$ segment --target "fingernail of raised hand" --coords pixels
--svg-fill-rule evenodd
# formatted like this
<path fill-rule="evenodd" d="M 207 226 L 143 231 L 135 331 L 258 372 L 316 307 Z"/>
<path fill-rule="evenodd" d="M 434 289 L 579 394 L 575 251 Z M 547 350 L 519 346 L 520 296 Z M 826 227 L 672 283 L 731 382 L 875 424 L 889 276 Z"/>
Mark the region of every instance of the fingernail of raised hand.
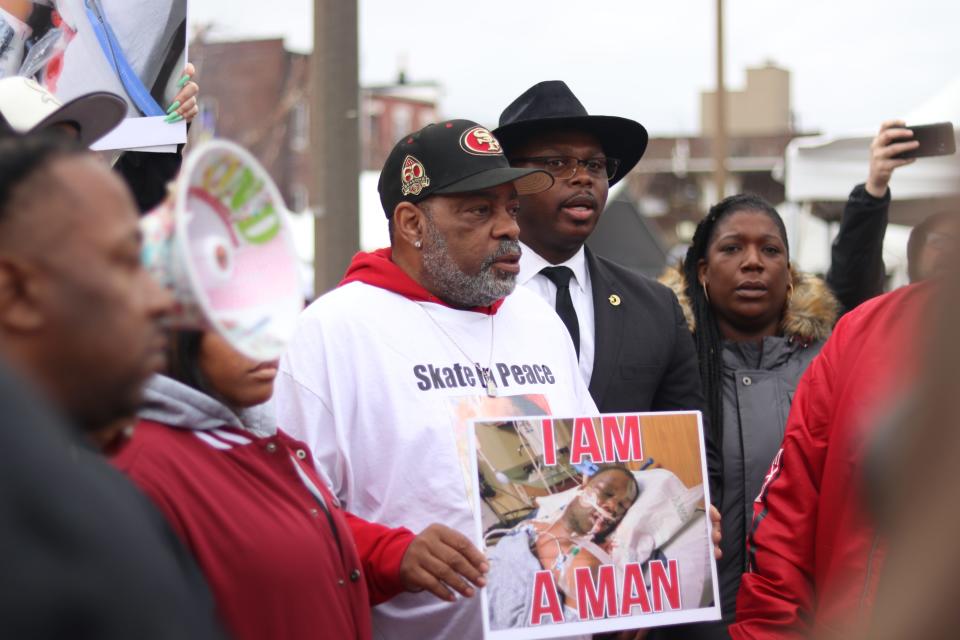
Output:
<path fill-rule="evenodd" d="M 178 89 L 179 88 L 183 88 L 187 83 L 190 79 L 190 75 L 188 74 L 184 74 L 179 80 L 177 84 Z"/>
<path fill-rule="evenodd" d="M 167 109 L 166 108 L 166 113 L 169 114 L 173 112 L 178 109 L 181 105 L 181 102 L 178 100 L 169 105 Z"/>
<path fill-rule="evenodd" d="M 183 116 L 177 113 L 172 113 L 163 120 L 167 123 L 175 123 L 183 120 Z"/>

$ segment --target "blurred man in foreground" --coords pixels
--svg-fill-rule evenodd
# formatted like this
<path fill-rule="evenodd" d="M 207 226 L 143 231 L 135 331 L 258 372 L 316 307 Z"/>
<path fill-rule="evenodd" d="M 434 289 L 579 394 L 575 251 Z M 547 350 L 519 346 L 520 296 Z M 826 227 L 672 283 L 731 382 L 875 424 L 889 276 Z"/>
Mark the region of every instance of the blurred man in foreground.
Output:
<path fill-rule="evenodd" d="M 864 303 L 843 317 L 820 353 L 807 370 L 796 391 L 783 442 L 754 505 L 753 527 L 747 538 L 748 567 L 738 593 L 736 623 L 729 628 L 734 639 L 765 638 L 849 637 L 868 623 L 886 554 L 886 544 L 864 504 L 864 458 L 879 424 L 915 377 L 917 366 L 916 340 L 924 314 L 939 291 L 937 281 L 904 287 Z"/>
<path fill-rule="evenodd" d="M 141 268 L 137 209 L 127 188 L 98 158 L 62 136 L 35 134 L 0 139 L 0 359 L 13 373 L 1 373 L 4 420 L 0 428 L 0 544 L 17 552 L 8 554 L 0 584 L 0 636 L 40 638 L 219 638 L 211 597 L 198 571 L 158 514 L 138 491 L 94 451 L 88 436 L 137 409 L 144 380 L 164 364 L 164 341 L 159 322 L 171 311 L 172 299 Z"/>

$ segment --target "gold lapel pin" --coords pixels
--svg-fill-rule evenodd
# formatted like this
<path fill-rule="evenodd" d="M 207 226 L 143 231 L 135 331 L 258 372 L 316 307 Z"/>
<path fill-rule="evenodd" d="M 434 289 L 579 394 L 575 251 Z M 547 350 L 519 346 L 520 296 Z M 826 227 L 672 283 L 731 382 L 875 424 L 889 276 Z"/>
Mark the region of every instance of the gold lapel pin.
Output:
<path fill-rule="evenodd" d="M 621 298 L 616 294 L 611 294 L 613 295 L 610 295 L 608 300 L 612 306 L 619 306 L 621 302 Z"/>

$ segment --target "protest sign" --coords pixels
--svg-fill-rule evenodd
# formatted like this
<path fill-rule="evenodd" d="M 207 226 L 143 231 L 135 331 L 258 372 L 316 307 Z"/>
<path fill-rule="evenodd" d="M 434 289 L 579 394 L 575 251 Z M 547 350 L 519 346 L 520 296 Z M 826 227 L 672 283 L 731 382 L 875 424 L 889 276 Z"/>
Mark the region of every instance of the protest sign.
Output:
<path fill-rule="evenodd" d="M 473 420 L 472 451 L 476 536 L 491 563 L 487 586 L 481 590 L 485 639 L 498 640 L 560 637 L 719 619 L 717 576 L 706 506 L 710 504 L 700 412 L 680 412 L 568 417 L 534 416 Z"/>
<path fill-rule="evenodd" d="M 187 54 L 186 29 L 188 0 L 0 0 L 0 76 L 21 75 L 35 79 L 64 103 L 91 91 L 109 91 L 122 97 L 128 102 L 128 118 L 94 145 L 93 149 L 129 149 L 175 145 L 186 141 L 186 125 L 182 122 L 166 123 L 167 110 L 177 92 Z"/>

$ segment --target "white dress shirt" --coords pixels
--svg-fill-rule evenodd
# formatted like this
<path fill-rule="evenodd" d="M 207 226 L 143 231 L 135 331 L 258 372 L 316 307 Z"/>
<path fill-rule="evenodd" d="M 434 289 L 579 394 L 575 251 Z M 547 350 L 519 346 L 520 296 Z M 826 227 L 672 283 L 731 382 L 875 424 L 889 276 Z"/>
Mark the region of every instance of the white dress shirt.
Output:
<path fill-rule="evenodd" d="M 547 277 L 540 273 L 544 267 L 563 266 L 570 268 L 574 274 L 570 284 L 571 299 L 576 312 L 580 330 L 579 359 L 579 367 L 585 383 L 589 387 L 594 360 L 594 313 L 591 282 L 583 247 L 570 259 L 557 265 L 552 264 L 521 242 L 522 252 L 520 260 L 520 271 L 517 282 L 531 290 L 547 302 L 551 308 L 555 308 L 557 288 Z"/>

